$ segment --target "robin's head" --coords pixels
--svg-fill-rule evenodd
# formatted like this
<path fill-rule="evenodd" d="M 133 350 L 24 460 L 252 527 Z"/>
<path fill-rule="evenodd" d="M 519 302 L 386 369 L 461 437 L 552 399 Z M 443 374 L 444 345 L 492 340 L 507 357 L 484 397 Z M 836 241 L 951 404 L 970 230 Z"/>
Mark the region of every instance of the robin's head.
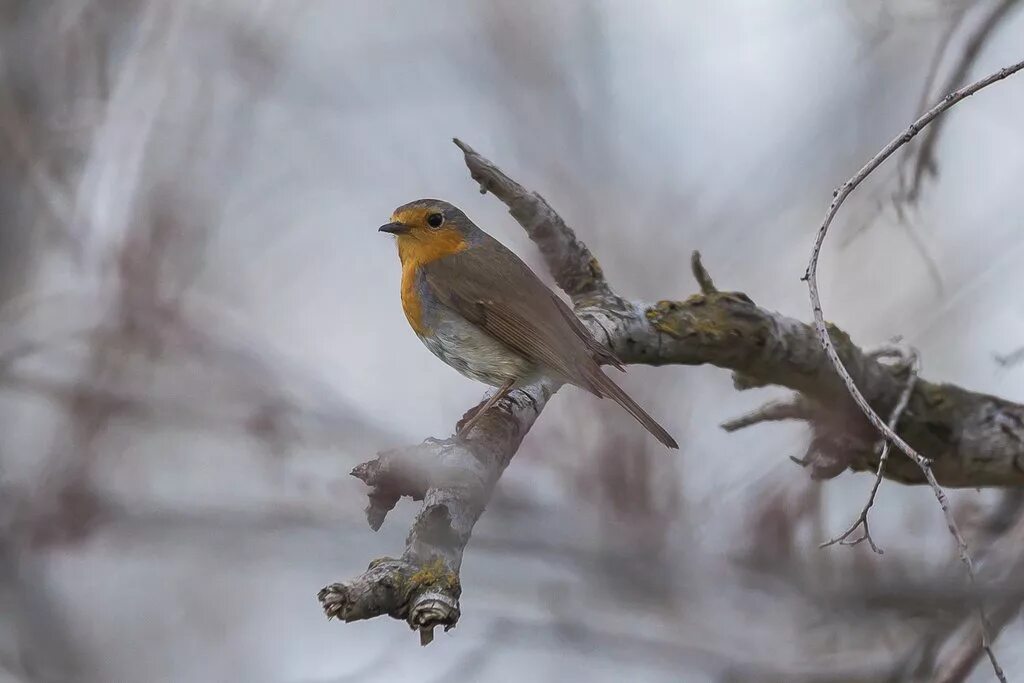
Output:
<path fill-rule="evenodd" d="M 433 199 L 420 199 L 397 208 L 391 216 L 391 222 L 380 227 L 379 231 L 394 234 L 399 248 L 399 253 L 403 262 L 410 258 L 423 263 L 464 250 L 468 245 L 468 240 L 477 228 L 461 210 L 445 201 Z"/>

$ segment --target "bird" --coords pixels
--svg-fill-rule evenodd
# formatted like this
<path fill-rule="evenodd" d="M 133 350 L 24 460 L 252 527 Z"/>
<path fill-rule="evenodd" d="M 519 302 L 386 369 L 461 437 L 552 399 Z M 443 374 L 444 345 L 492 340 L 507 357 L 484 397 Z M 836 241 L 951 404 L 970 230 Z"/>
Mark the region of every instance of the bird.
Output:
<path fill-rule="evenodd" d="M 439 199 L 419 199 L 398 207 L 379 231 L 394 235 L 401 267 L 401 302 L 405 316 L 414 333 L 433 354 L 466 377 L 498 389 L 456 432 L 467 436 L 479 419 L 509 392 L 547 377 L 577 386 L 597 396 L 611 398 L 641 423 L 656 439 L 669 448 L 679 448 L 671 435 L 601 370 L 602 363 L 625 369 L 612 351 L 597 341 L 572 311 L 516 254 L 476 225 L 460 208 Z"/>

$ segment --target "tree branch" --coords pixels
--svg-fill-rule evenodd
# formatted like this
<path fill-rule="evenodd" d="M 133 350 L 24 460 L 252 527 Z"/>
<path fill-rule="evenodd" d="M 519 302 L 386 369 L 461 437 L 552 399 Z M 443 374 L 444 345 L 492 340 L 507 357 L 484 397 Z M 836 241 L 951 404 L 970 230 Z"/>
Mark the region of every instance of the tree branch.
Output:
<path fill-rule="evenodd" d="M 813 417 L 813 411 L 804 401 L 799 398 L 782 401 L 773 401 L 765 404 L 753 411 L 722 423 L 719 427 L 728 432 L 733 432 L 766 422 L 796 420 L 810 421 Z"/>
<path fill-rule="evenodd" d="M 814 449 L 833 465 L 812 466 L 812 477 L 835 476 L 845 469 L 874 470 L 878 465 L 877 434 L 853 405 L 842 381 L 834 371 L 813 327 L 759 307 L 744 293 L 719 291 L 696 253 L 690 265 L 701 292 L 683 301 L 665 300 L 654 303 L 627 301 L 613 292 L 589 250 L 541 196 L 523 188 L 467 145 L 456 141 L 475 180 L 499 197 L 540 248 L 558 283 L 574 300 L 576 313 L 595 337 L 607 344 L 624 363 L 655 365 L 713 365 L 732 370 L 738 387 L 778 385 L 797 391 L 815 430 Z M 408 449 L 383 453 L 352 471 L 370 486 L 367 520 L 375 530 L 403 495 L 423 501 L 401 558 L 375 560 L 364 574 L 350 581 L 329 586 L 318 594 L 328 616 L 350 621 L 386 614 L 406 621 L 421 633 L 421 642 L 429 642 L 434 627 L 452 628 L 459 619 L 459 572 L 465 545 L 495 486 L 525 436 L 559 385 L 551 380 L 513 392 L 483 417 L 468 438 L 429 439 Z M 934 475 L 949 486 L 1024 485 L 1024 406 L 949 385 L 938 385 L 919 380 L 899 424 L 906 440 L 935 454 Z M 830 327 L 838 352 L 872 405 L 889 412 L 895 408 L 907 381 L 901 372 L 858 348 L 841 329 Z M 886 464 L 885 477 L 906 483 L 926 481 L 912 461 L 895 456 Z"/>
<path fill-rule="evenodd" d="M 508 206 L 510 213 L 538 246 L 558 286 L 570 296 L 575 304 L 595 300 L 607 300 L 613 296 L 597 260 L 562 219 L 538 193 L 530 192 L 506 175 L 496 166 L 459 139 L 454 137 L 453 142 L 462 150 L 472 178 L 479 183 L 481 193 L 490 192 Z"/>

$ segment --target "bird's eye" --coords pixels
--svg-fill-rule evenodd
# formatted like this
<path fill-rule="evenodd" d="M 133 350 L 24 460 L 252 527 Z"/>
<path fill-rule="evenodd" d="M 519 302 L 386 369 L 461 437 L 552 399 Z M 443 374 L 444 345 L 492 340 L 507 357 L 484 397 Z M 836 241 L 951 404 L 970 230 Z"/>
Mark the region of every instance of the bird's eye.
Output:
<path fill-rule="evenodd" d="M 444 221 L 444 216 L 440 213 L 430 213 L 427 218 L 427 223 L 430 227 L 435 228 L 440 228 Z"/>

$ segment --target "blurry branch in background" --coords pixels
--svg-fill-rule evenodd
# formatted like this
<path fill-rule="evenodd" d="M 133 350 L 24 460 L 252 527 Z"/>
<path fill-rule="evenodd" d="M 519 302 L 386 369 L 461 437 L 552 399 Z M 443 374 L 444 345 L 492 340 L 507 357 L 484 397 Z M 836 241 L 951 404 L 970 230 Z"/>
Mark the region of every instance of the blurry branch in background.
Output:
<path fill-rule="evenodd" d="M 1004 494 L 999 505 L 976 524 L 971 534 L 980 571 L 985 579 L 981 590 L 966 594 L 961 584 L 947 583 L 941 593 L 936 592 L 929 604 L 942 613 L 926 627 L 915 649 L 922 653 L 912 669 L 904 670 L 904 675 L 893 679 L 925 682 L 958 683 L 966 680 L 985 653 L 982 630 L 973 601 L 980 595 L 994 606 L 990 611 L 987 627 L 993 639 L 1019 614 L 1024 595 L 1019 578 L 1024 567 L 1024 490 L 1012 490 Z M 919 613 L 921 605 L 909 591 L 903 591 L 901 596 L 889 603 L 902 604 Z M 962 605 L 958 608 L 951 604 L 941 607 L 939 603 L 951 600 L 961 601 Z"/>
<path fill-rule="evenodd" d="M 39 491 L 4 490 L 17 536 L 30 544 L 80 538 L 110 509 L 95 490 L 92 471 L 102 448 L 95 446 L 114 423 L 130 422 L 212 431 L 231 436 L 253 437 L 275 457 L 301 445 L 331 447 L 387 437 L 360 418 L 358 409 L 324 381 L 270 350 L 221 303 L 203 301 L 193 289 L 205 266 L 210 241 L 224 221 L 224 202 L 207 180 L 249 144 L 252 122 L 236 101 L 211 98 L 198 91 L 172 131 L 157 126 L 178 113 L 165 102 L 166 92 L 191 65 L 177 58 L 186 20 L 198 31 L 223 28 L 224 64 L 200 55 L 211 76 L 235 69 L 257 86 L 274 75 L 275 64 L 262 32 L 228 21 L 214 8 L 198 3 L 82 2 L 71 8 L 59 3 L 10 2 L 0 12 L 0 177 L 0 206 L 22 222 L 10 224 L 43 243 L 70 245 L 74 286 L 58 294 L 38 295 L 31 280 L 21 297 L 9 297 L 0 316 L 0 389 L 41 397 L 62 410 Z M 232 122 L 223 136 L 216 126 L 226 113 Z M 61 249 L 48 249 L 46 256 L 63 265 Z M 162 135 L 181 134 L 182 145 L 171 144 Z M 47 49 L 27 49 L 28 42 Z"/>
<path fill-rule="evenodd" d="M 432 680 L 439 682 L 454 680 L 475 680 L 473 667 L 484 654 L 505 643 L 514 642 L 518 647 L 535 648 L 545 652 L 552 642 L 557 642 L 560 650 L 574 650 L 585 656 L 602 660 L 641 664 L 659 660 L 678 672 L 694 668 L 708 672 L 710 679 L 725 683 L 773 682 L 796 683 L 858 683 L 887 680 L 893 672 L 892 658 L 885 653 L 861 649 L 841 653 L 837 655 L 799 658 L 772 657 L 737 651 L 736 643 L 714 643 L 698 637 L 663 639 L 618 626 L 612 618 L 545 622 L 527 621 L 499 614 L 492 619 L 480 645 L 469 653 L 465 660 Z"/>
<path fill-rule="evenodd" d="M 997 581 L 1012 577 L 1019 577 L 1024 571 L 1024 491 L 1016 490 L 1005 494 L 1002 503 L 988 518 L 977 536 L 981 546 L 978 558 L 982 571 L 991 566 L 999 574 L 990 578 Z M 956 645 L 934 661 L 930 680 L 942 683 L 956 683 L 966 680 L 985 652 L 983 645 L 985 634 L 979 621 L 970 615 L 958 622 L 949 637 Z M 993 638 L 1017 616 L 1024 601 L 1024 594 L 1017 590 L 1016 595 L 1005 596 L 989 613 L 987 626 L 989 638 Z"/>
<path fill-rule="evenodd" d="M 788 583 L 792 577 L 811 575 L 829 558 L 816 550 L 812 553 L 803 552 L 807 546 L 802 537 L 805 530 L 816 548 L 820 539 L 825 537 L 822 520 L 822 486 L 811 478 L 794 478 L 787 472 L 776 477 L 767 478 L 759 483 L 750 503 L 742 510 L 746 521 L 741 539 L 729 553 L 734 565 L 748 572 L 754 580 L 783 578 Z"/>
<path fill-rule="evenodd" d="M 912 123 L 906 131 L 892 140 L 853 176 L 834 192 L 834 197 L 816 237 L 804 278 L 807 282 L 814 318 L 814 324 L 827 355 L 858 407 L 887 441 L 891 441 L 909 458 L 916 462 L 933 490 L 946 519 L 949 530 L 956 542 L 961 560 L 964 564 L 971 584 L 976 582 L 972 560 L 965 540 L 954 518 L 946 496 L 932 472 L 932 461 L 922 455 L 905 441 L 888 425 L 883 421 L 862 393 L 842 360 L 830 335 L 829 327 L 825 321 L 817 284 L 817 267 L 821 249 L 829 227 L 842 204 L 858 185 L 890 156 L 951 107 L 984 88 L 1002 80 L 1024 68 L 1024 60 L 1004 68 L 944 97 L 942 101 Z M 1005 677 L 990 646 L 983 606 L 979 603 L 981 642 L 998 678 L 1005 682 Z"/>
<path fill-rule="evenodd" d="M 79 539 L 120 515 L 136 515 L 136 545 L 153 537 L 156 522 L 110 495 L 103 465 L 118 464 L 124 432 L 212 430 L 251 439 L 231 452 L 260 476 L 262 460 L 313 444 L 351 452 L 354 442 L 389 440 L 360 421 L 357 409 L 308 372 L 267 351 L 256 329 L 229 325 L 224 311 L 199 305 L 206 258 L 222 266 L 217 225 L 252 226 L 224 210 L 238 198 L 221 183 L 249 158 L 230 151 L 265 136 L 232 100 L 236 83 L 222 88 L 219 55 L 188 54 L 203 42 L 226 46 L 254 93 L 274 80 L 271 44 L 227 21 L 208 37 L 211 15 L 182 27 L 183 4 L 128 1 L 64 3 L 11 0 L 0 14 L 17 5 L 48 20 L 31 38 L 46 49 L 28 50 L 13 42 L 0 56 L 0 162 L 2 209 L 25 206 L 8 231 L 69 244 L 104 289 L 96 300 L 75 299 L 75 314 L 87 316 L 85 327 L 47 326 L 0 352 L 0 388 L 37 397 L 60 412 L 41 488 L 0 488 L 0 621 L 15 622 L 17 658 L 9 658 L 0 622 L 0 667 L 16 668 L 23 680 L 66 680 L 90 667 L 76 646 L 91 643 L 65 624 L 74 612 L 47 584 L 52 543 Z M 695 622 L 703 616 L 667 599 L 658 581 L 674 589 L 687 568 L 674 549 L 697 555 L 678 538 L 683 479 L 672 469 L 679 465 L 637 431 L 622 437 L 602 424 L 579 484 L 619 526 L 602 528 L 600 541 L 618 554 L 581 549 L 572 520 L 530 518 L 527 531 L 502 525 L 500 538 L 475 536 L 474 560 L 489 552 L 566 562 L 575 578 L 603 571 L 601 594 L 549 623 L 522 620 L 500 607 L 478 656 L 517 641 L 640 662 L 659 659 L 726 672 L 720 680 L 864 681 L 927 663 L 954 680 L 982 657 L 972 593 L 945 601 L 930 639 L 917 648 L 913 609 L 949 597 L 911 564 L 889 552 L 884 564 L 913 576 L 919 591 L 899 619 L 909 626 L 877 648 L 854 644 L 835 657 L 745 651 L 738 638 L 693 638 L 675 629 L 663 640 L 628 619 L 638 589 Z M 759 523 L 749 547 L 772 552 L 800 550 L 797 521 L 822 540 L 820 479 L 859 469 L 906 483 L 922 483 L 921 472 L 898 452 L 889 459 L 833 374 L 810 326 L 759 308 L 745 294 L 720 290 L 695 252 L 690 265 L 700 293 L 684 301 L 634 302 L 618 296 L 589 251 L 543 199 L 519 186 L 464 145 L 472 175 L 511 207 L 591 331 L 630 363 L 712 364 L 733 370 L 737 389 L 774 385 L 792 388 L 797 394 L 723 425 L 732 431 L 770 420 L 796 420 L 810 425 L 813 435 L 803 463 L 812 477 L 791 477 L 791 490 L 747 504 Z M 364 575 L 324 594 L 336 616 L 353 619 L 385 614 L 409 621 L 428 640 L 432 625 L 454 625 L 459 618 L 460 566 L 473 526 L 485 508 L 500 514 L 493 487 L 557 386 L 541 385 L 513 394 L 469 443 L 450 439 L 392 451 L 356 467 L 355 474 L 370 486 L 369 523 L 378 529 L 403 495 L 424 502 L 401 558 L 376 560 Z M 592 25 L 577 22 L 564 34 L 557 23 L 536 19 L 551 33 L 539 41 L 529 13 L 514 2 L 487 6 L 503 12 L 491 29 L 500 50 L 486 81 L 523 149 L 558 149 L 537 159 L 554 188 L 577 197 L 573 223 L 643 221 L 632 204 L 600 201 L 618 160 L 615 118 L 591 115 L 614 82 L 609 38 L 598 39 L 600 4 L 586 5 Z M 906 369 L 845 341 L 841 350 L 878 412 L 902 416 L 894 430 L 935 460 L 936 477 L 951 486 L 1021 485 L 1021 407 L 1005 401 L 923 381 L 911 387 Z M 1012 521 L 982 545 L 965 525 L 983 578 L 1015 559 L 1022 537 Z M 1010 585 L 1003 595 L 989 591 L 992 638 L 1014 617 L 1021 601 Z M 587 77 L 561 63 L 568 41 L 589 51 Z M 143 476 L 192 476 L 173 458 L 163 459 Z M 814 552 L 801 587 L 836 555 Z M 189 444 L 169 450 L 212 460 L 222 453 Z M 833 609 L 821 619 L 857 629 L 856 618 Z M 233 523 L 219 513 L 198 512 L 202 527 Z M 17 337 L 29 327 L 4 316 L 1 333 Z M 274 513 L 260 500 L 252 513 L 262 526 Z M 582 447 L 571 439 L 540 446 L 547 451 Z M 75 371 L 64 375 L 59 362 L 70 346 Z M 877 637 L 875 613 L 864 609 L 861 619 Z M 941 642 L 959 643 L 953 656 L 939 658 Z M 192 530 L 171 548 L 176 554 L 195 540 Z M 383 665 L 373 657 L 350 681 Z M 97 658 L 117 659 L 104 640 Z M 532 73 L 531 88 L 512 88 Z M 877 568 L 854 572 L 859 583 Z M 625 205 L 633 215 L 609 218 Z M 174 84 L 180 74 L 197 89 Z M 174 630 L 163 651 L 174 653 Z M 18 261 L 30 250 L 8 250 Z M 46 258 L 62 254 L 46 243 Z M 847 553 L 854 563 L 870 554 Z M 245 110 L 260 100 L 246 96 Z"/>
<path fill-rule="evenodd" d="M 1024 359 L 1024 347 L 1020 347 L 1005 355 L 995 354 L 995 360 L 997 364 L 1003 367 L 1011 367 L 1020 364 Z"/>
<path fill-rule="evenodd" d="M 940 119 L 920 136 L 906 145 L 897 164 L 873 193 L 872 207 L 860 212 L 866 215 L 856 218 L 857 226 L 841 239 L 847 244 L 871 226 L 888 205 L 893 207 L 900 226 L 924 263 L 931 279 L 940 293 L 944 288 L 942 272 L 933 252 L 933 248 L 908 213 L 908 209 L 917 208 L 925 188 L 925 179 L 938 177 L 939 168 L 936 150 L 945 124 L 944 119 Z M 947 20 L 947 27 L 940 36 L 929 64 L 915 113 L 922 114 L 930 103 L 962 86 L 986 44 L 1001 25 L 1014 14 L 1012 10 L 1022 5 L 1021 0 L 997 0 L 991 4 L 972 0 L 954 7 Z M 966 38 L 948 69 L 942 69 L 950 57 L 954 40 L 978 8 L 990 4 Z M 897 188 L 884 198 L 880 194 L 885 193 L 894 181 Z M 947 74 L 936 87 L 944 70 Z"/>
<path fill-rule="evenodd" d="M 519 185 L 469 146 L 457 140 L 473 179 L 507 205 L 511 214 L 537 244 L 557 284 L 569 295 L 582 322 L 625 363 L 701 365 L 706 363 L 733 370 L 737 390 L 776 385 L 797 391 L 798 401 L 727 424 L 734 429 L 768 419 L 799 419 L 811 424 L 813 435 L 804 463 L 815 480 L 834 477 L 847 469 L 881 471 L 885 477 L 909 484 L 925 483 L 934 477 L 949 486 L 1019 486 L 1024 484 L 1024 406 L 956 387 L 917 380 L 907 400 L 908 370 L 880 362 L 888 354 L 860 350 L 839 328 L 829 326 L 841 356 L 872 407 L 891 413 L 906 400 L 900 432 L 909 442 L 936 455 L 932 468 L 922 470 L 914 460 L 899 456 L 880 469 L 876 431 L 851 400 L 848 387 L 836 373 L 814 327 L 760 308 L 744 293 L 719 291 L 696 252 L 690 265 L 701 292 L 683 301 L 664 300 L 653 304 L 626 300 L 614 292 L 593 255 L 543 198 Z M 353 580 L 324 587 L 318 596 L 328 617 L 351 621 L 386 615 L 407 621 L 427 645 L 438 625 L 450 630 L 460 619 L 460 566 L 472 529 L 523 438 L 559 385 L 547 380 L 511 393 L 486 414 L 469 438 L 426 439 L 422 444 L 381 454 L 352 471 L 370 487 L 367 520 L 375 530 L 404 495 L 423 502 L 400 558 L 381 558 L 371 562 L 367 571 Z"/>
<path fill-rule="evenodd" d="M 237 450 L 257 465 L 304 447 L 321 446 L 333 452 L 390 437 L 360 420 L 360 411 L 320 377 L 267 350 L 254 325 L 239 325 L 221 301 L 206 302 L 197 295 L 212 237 L 225 220 L 221 180 L 251 142 L 253 129 L 248 110 L 220 86 L 216 98 L 202 91 L 232 67 L 245 66 L 250 77 L 270 70 L 273 60 L 259 58 L 261 32 L 230 22 L 210 3 L 117 1 L 58 3 L 12 0 L 0 4 L 0 243 L 0 391 L 12 422 L 27 414 L 34 423 L 23 427 L 42 443 L 41 452 L 23 453 L 17 437 L 8 441 L 10 461 L 31 459 L 36 472 L 12 476 L 0 460 L 0 672 L 25 681 L 90 680 L 90 649 L 67 623 L 69 610 L 53 587 L 49 559 L 111 522 L 132 516 L 151 533 L 154 523 L 135 504 L 134 494 L 151 501 L 148 481 L 124 480 L 133 489 L 125 502 L 105 467 L 122 454 L 119 439 L 170 427 L 176 435 L 205 430 L 251 442 Z M 231 60 L 202 52 L 203 44 L 223 46 Z M 162 462 L 166 472 L 181 472 L 181 463 L 172 457 Z M 201 35 L 217 27 L 215 42 Z M 190 95 L 168 101 L 171 90 Z M 257 515 L 264 519 L 273 513 L 262 506 Z M 176 30 L 188 19 L 191 31 Z"/>
<path fill-rule="evenodd" d="M 940 42 L 931 66 L 931 73 L 922 92 L 919 111 L 923 112 L 927 103 L 955 90 L 964 83 L 988 39 L 1019 4 L 1021 0 L 998 0 L 985 15 L 967 39 L 951 71 L 938 88 L 934 88 L 940 64 L 944 61 L 952 36 L 962 24 L 965 16 L 964 12 L 957 13 Z M 913 143 L 909 146 L 899 164 L 899 189 L 894 198 L 898 208 L 902 205 L 914 206 L 919 202 L 924 178 L 938 176 L 938 165 L 935 150 L 946 119 L 939 119 Z"/>
<path fill-rule="evenodd" d="M 995 509 L 983 515 L 977 510 L 960 518 L 962 526 L 971 539 L 978 565 L 979 586 L 966 586 L 958 563 L 954 558 L 946 567 L 907 561 L 897 553 L 887 553 L 883 562 L 877 555 L 850 553 L 854 566 L 822 565 L 807 561 L 827 554 L 802 555 L 797 531 L 799 524 L 807 522 L 813 504 L 794 482 L 783 482 L 786 487 L 761 487 L 755 507 L 749 512 L 756 526 L 741 547 L 744 553 L 758 553 L 740 558 L 755 577 L 771 581 L 764 586 L 776 594 L 785 592 L 811 603 L 825 615 L 842 615 L 844 627 L 867 622 L 876 636 L 874 652 L 887 652 L 885 671 L 872 676 L 837 679 L 824 672 L 806 680 L 892 681 L 922 683 L 963 681 L 985 653 L 980 634 L 976 603 L 981 597 L 990 608 L 989 633 L 993 638 L 1014 620 L 1024 599 L 1024 585 L 1020 578 L 1024 563 L 1024 518 L 1024 490 L 1007 491 Z M 736 680 L 791 680 L 784 677 L 749 677 Z M 812 640 L 808 638 L 807 657 L 815 656 Z M 826 650 L 835 650 L 835 643 L 827 643 Z"/>
<path fill-rule="evenodd" d="M 280 456 L 297 447 L 336 447 L 365 437 L 372 442 L 387 437 L 362 421 L 357 410 L 328 385 L 264 347 L 221 306 L 202 306 L 197 298 L 184 293 L 208 229 L 184 229 L 202 222 L 183 207 L 196 207 L 196 202 L 183 201 L 148 203 L 119 251 L 112 291 L 94 296 L 82 291 L 44 302 L 43 310 L 87 310 L 89 320 L 68 331 L 66 321 L 37 323 L 28 314 L 5 315 L 0 355 L 0 389 L 42 397 L 67 408 L 67 421 L 44 464 L 47 470 L 42 491 L 5 493 L 19 502 L 11 507 L 18 534 L 32 544 L 65 541 L 82 537 L 111 512 L 94 491 L 91 471 L 100 451 L 91 447 L 115 420 L 207 431 L 224 435 L 249 435 L 266 446 L 270 455 Z M 60 351 L 86 355 L 82 369 L 74 373 L 48 372 L 45 363 L 26 363 L 26 369 L 14 362 L 60 358 Z"/>
<path fill-rule="evenodd" d="M 26 558 L 9 534 L 0 532 L 0 637 L 0 681 L 7 683 L 26 683 L 72 681 L 83 671 L 88 669 L 88 658 L 82 650 L 71 627 L 66 622 L 62 603 L 40 584 L 39 574 L 43 572 L 40 562 L 34 558 Z M 12 621 L 13 628 L 3 622 Z M 0 506 L 8 502 L 0 499 Z"/>

